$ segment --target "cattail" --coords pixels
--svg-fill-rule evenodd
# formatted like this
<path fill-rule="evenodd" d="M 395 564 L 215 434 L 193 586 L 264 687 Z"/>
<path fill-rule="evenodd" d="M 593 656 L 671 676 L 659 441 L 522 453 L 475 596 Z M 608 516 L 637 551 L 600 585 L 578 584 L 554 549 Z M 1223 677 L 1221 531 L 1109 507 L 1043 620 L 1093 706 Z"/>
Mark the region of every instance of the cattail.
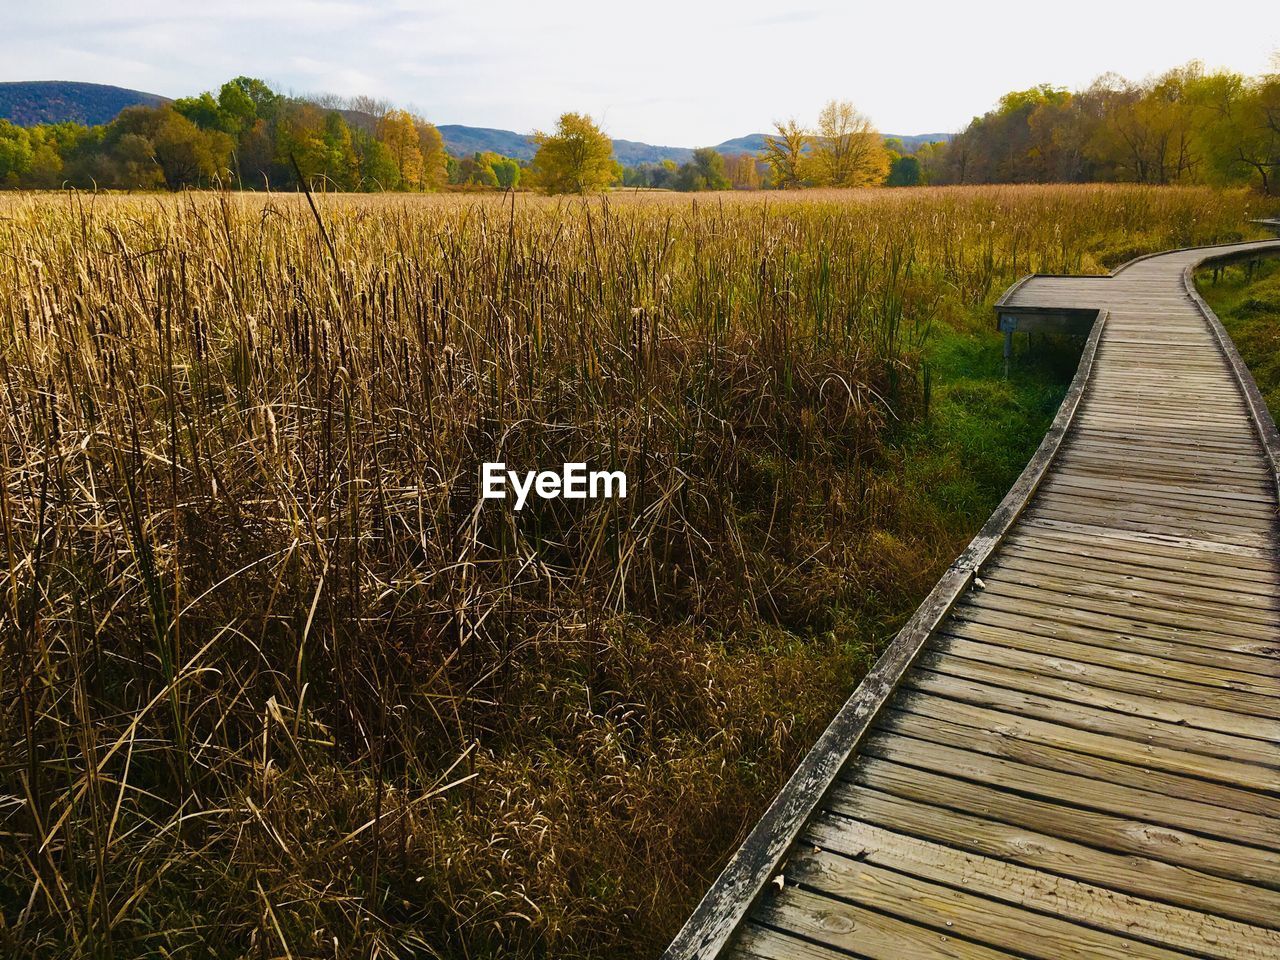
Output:
<path fill-rule="evenodd" d="M 266 434 L 268 442 L 268 448 L 273 455 L 277 453 L 279 449 L 276 417 L 273 410 L 272 406 L 269 404 L 264 407 L 265 417 Z"/>
<path fill-rule="evenodd" d="M 22 781 L 25 811 L 0 830 L 5 893 L 34 889 L 8 938 L 38 940 L 51 956 L 103 949 L 199 952 L 209 930 L 226 951 L 304 955 L 630 955 L 671 921 L 672 864 L 723 857 L 839 701 L 886 625 L 918 602 L 949 543 L 965 541 L 1001 493 L 956 477 L 1001 475 L 1034 447 L 1053 380 L 1006 383 L 980 363 L 942 392 L 923 358 L 1000 348 L 973 320 L 994 289 L 1027 270 L 1100 272 L 1104 253 L 1128 243 L 1209 242 L 1239 229 L 1251 200 L 1236 191 L 1020 187 L 735 196 L 696 208 L 677 194 L 593 201 L 481 196 L 324 198 L 334 257 L 320 257 L 305 199 L 278 194 L 0 195 L 0 315 L 0 508 L 9 563 L 0 562 L 6 665 L 0 676 L 0 768 Z M 516 471 L 579 462 L 627 473 L 626 499 L 533 499 L 519 512 L 480 501 L 477 464 L 497 458 Z M 685 808 L 731 812 L 691 833 Z M 572 872 L 582 865 L 627 883 L 582 885 Z M 1035 403 L 991 404 L 991 392 L 1026 389 Z M 1014 416 L 1000 443 L 971 442 Z M 973 589 L 998 587 L 975 568 Z"/>

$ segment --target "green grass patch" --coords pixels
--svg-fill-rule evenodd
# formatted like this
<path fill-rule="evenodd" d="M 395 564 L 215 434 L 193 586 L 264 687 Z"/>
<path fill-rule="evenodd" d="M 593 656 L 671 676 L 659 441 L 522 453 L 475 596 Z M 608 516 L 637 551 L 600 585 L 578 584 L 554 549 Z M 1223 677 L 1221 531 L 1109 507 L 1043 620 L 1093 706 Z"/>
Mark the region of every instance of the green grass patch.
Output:
<path fill-rule="evenodd" d="M 1077 338 L 1016 338 L 1014 357 L 1006 377 L 999 334 L 942 328 L 937 333 L 928 356 L 933 384 L 929 415 L 908 434 L 901 447 L 903 471 L 920 498 L 967 531 L 988 515 L 1016 479 L 1052 421 L 1077 364 L 1082 341 Z M 990 312 L 979 312 L 991 327 Z"/>
<path fill-rule="evenodd" d="M 1250 274 L 1244 266 L 1231 266 L 1217 271 L 1206 269 L 1199 272 L 1196 279 L 1198 288 L 1227 330 L 1258 385 L 1273 418 L 1280 419 L 1280 260 L 1266 260 Z"/>

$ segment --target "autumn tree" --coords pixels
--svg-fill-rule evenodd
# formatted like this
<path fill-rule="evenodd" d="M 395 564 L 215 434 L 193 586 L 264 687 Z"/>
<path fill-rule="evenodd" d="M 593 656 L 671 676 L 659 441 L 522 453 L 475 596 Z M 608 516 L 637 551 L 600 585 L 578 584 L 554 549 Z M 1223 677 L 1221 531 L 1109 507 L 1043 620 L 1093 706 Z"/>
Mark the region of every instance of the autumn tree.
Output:
<path fill-rule="evenodd" d="M 1195 93 L 1202 73 L 1198 64 L 1193 64 L 1172 70 L 1161 76 L 1136 102 L 1129 119 L 1136 126 L 1143 128 L 1147 147 L 1144 181 L 1159 184 L 1175 183 L 1189 180 L 1201 158 L 1195 147 L 1198 105 Z"/>
<path fill-rule="evenodd" d="M 517 160 L 489 151 L 482 151 L 456 160 L 452 159 L 449 168 L 449 181 L 455 185 L 474 187 L 485 187 L 497 189 L 513 189 L 521 182 L 523 171 Z"/>
<path fill-rule="evenodd" d="M 1231 112 L 1230 104 L 1237 96 L 1239 78 L 1224 74 L 1206 75 L 1199 63 L 1193 63 L 1170 71 L 1144 84 L 1135 84 L 1110 74 L 1095 83 L 1088 95 L 1097 97 L 1093 128 L 1087 147 L 1095 166 L 1092 177 L 1160 184 L 1203 181 L 1206 176 L 1203 130 L 1218 114 Z"/>
<path fill-rule="evenodd" d="M 278 180 L 293 182 L 300 174 L 308 187 L 323 189 L 323 182 L 329 163 L 329 150 L 325 140 L 325 112 L 312 103 L 296 101 L 287 104 L 275 126 L 275 167 L 279 174 Z"/>
<path fill-rule="evenodd" d="M 612 158 L 611 142 L 587 116 L 565 113 L 553 134 L 538 134 L 538 160 L 529 166 L 492 154 L 460 159 L 449 157 L 438 129 L 423 119 L 375 98 L 285 97 L 255 78 L 237 77 L 217 89 L 160 106 L 129 108 L 108 124 L 90 127 L 74 123 L 0 126 L 0 186 L 14 188 L 97 187 L 127 189 L 180 188 L 230 182 L 248 189 L 291 187 L 300 176 L 309 186 L 346 190 L 430 190 L 451 182 L 491 188 L 584 192 L 600 189 L 620 177 L 625 186 L 667 189 L 756 189 L 767 169 L 769 186 L 947 183 L 1130 181 L 1153 183 L 1249 184 L 1269 195 L 1280 195 L 1280 61 L 1269 75 L 1251 78 L 1225 71 L 1208 72 L 1195 61 L 1138 84 L 1108 74 L 1076 92 L 1044 84 L 1010 92 L 949 141 L 906 150 L 900 141 L 886 144 L 848 102 L 833 101 L 824 108 L 815 131 L 794 120 L 778 123 L 760 156 L 721 157 L 715 150 L 700 149 L 687 164 L 643 163 L 622 171 Z"/>
<path fill-rule="evenodd" d="M 357 189 L 359 184 L 359 163 L 355 152 L 352 131 L 337 110 L 330 110 L 325 115 L 322 136 L 324 148 L 324 175 L 326 183 L 337 189 L 347 191 Z"/>
<path fill-rule="evenodd" d="M 228 177 L 234 140 L 220 130 L 203 130 L 172 107 L 167 105 L 159 108 L 137 107 L 126 108 L 107 128 L 102 141 L 114 156 L 117 152 L 136 173 L 146 168 L 150 173 L 142 184 L 122 183 L 122 186 L 155 186 L 153 170 L 160 170 L 163 185 L 173 189 L 206 185 Z M 125 172 L 121 163 L 112 163 L 118 173 Z"/>
<path fill-rule="evenodd" d="M 1237 149 L 1237 158 L 1241 165 L 1251 168 L 1257 175 L 1263 192 L 1272 195 L 1280 195 L 1280 74 L 1274 74 L 1250 86 L 1242 106 L 1242 130 Z"/>
<path fill-rule="evenodd" d="M 39 125 L 31 128 L 0 128 L 0 186 L 48 188 L 63 185 L 128 189 L 178 188 L 231 182 L 247 189 L 293 186 L 299 178 L 317 189 L 359 190 L 432 189 L 445 184 L 447 157 L 439 131 L 427 121 L 370 98 L 346 99 L 330 95 L 305 98 L 283 97 L 261 80 L 242 76 L 226 82 L 215 92 L 205 92 L 156 107 L 138 106 L 123 110 L 112 123 L 91 127 L 73 123 Z M 513 183 L 517 173 L 503 167 L 503 174 Z"/>
<path fill-rule="evenodd" d="M 356 128 L 352 134 L 353 148 L 356 164 L 357 189 L 378 192 L 394 190 L 399 186 L 399 171 L 395 159 L 388 148 L 373 135 Z"/>
<path fill-rule="evenodd" d="M 538 191 L 544 190 L 540 173 L 533 164 L 531 162 L 520 165 L 519 183 L 524 189 Z"/>
<path fill-rule="evenodd" d="M 242 189 L 269 188 L 273 182 L 273 165 L 275 161 L 274 133 L 268 122 L 262 119 L 258 119 L 241 133 L 234 158 L 238 182 Z"/>
<path fill-rule="evenodd" d="M 807 153 L 814 136 L 793 117 L 785 121 L 775 121 L 775 135 L 766 135 L 765 148 L 760 158 L 771 167 L 772 185 L 779 189 L 789 189 L 802 186 L 806 178 L 808 160 Z"/>
<path fill-rule="evenodd" d="M 534 161 L 544 190 L 549 193 L 576 193 L 583 194 L 604 189 L 617 177 L 617 165 L 614 161 L 612 143 L 608 136 L 586 114 L 566 113 L 560 116 L 555 133 L 536 132 L 532 137 L 538 148 Z"/>
<path fill-rule="evenodd" d="M 733 189 L 744 190 L 758 190 L 762 186 L 759 165 L 759 160 L 753 155 L 749 153 L 739 153 L 725 158 L 726 173 Z"/>
<path fill-rule="evenodd" d="M 164 174 L 167 185 L 172 189 L 211 183 L 214 179 L 227 177 L 233 144 L 231 138 L 223 131 L 202 131 L 195 124 L 173 111 L 166 111 L 152 141 L 154 157 Z"/>
<path fill-rule="evenodd" d="M 461 158 L 452 166 L 451 181 L 457 185 L 497 188 L 499 183 L 493 164 L 500 159 L 495 153 L 487 152 L 477 152 L 470 156 Z"/>
<path fill-rule="evenodd" d="M 115 143 L 110 155 L 111 161 L 111 173 L 116 185 L 128 189 L 155 189 L 165 186 L 164 172 L 156 161 L 153 143 L 138 134 L 124 134 Z M 104 181 L 104 185 L 110 185 L 109 181 Z"/>
<path fill-rule="evenodd" d="M 65 169 L 64 157 L 76 147 L 83 138 L 77 135 L 72 124 L 44 125 L 28 128 L 20 127 L 0 119 L 0 186 L 13 187 L 35 187 L 46 188 L 59 186 Z"/>
<path fill-rule="evenodd" d="M 390 110 L 378 120 L 377 138 L 387 149 L 396 168 L 398 183 L 404 189 L 416 190 L 421 188 L 424 168 L 417 125 L 412 115 L 405 110 Z"/>
<path fill-rule="evenodd" d="M 1063 115 L 1055 111 L 1069 108 L 1072 95 L 1063 89 L 1044 84 L 1005 94 L 994 109 L 976 118 L 954 139 L 948 151 L 950 168 L 946 180 L 953 183 L 1036 182 L 1062 178 L 1054 170 L 1057 150 L 1054 144 L 1054 124 Z"/>
<path fill-rule="evenodd" d="M 888 169 L 888 158 L 881 135 L 876 131 L 868 118 L 858 112 L 850 101 L 828 101 L 819 116 L 817 136 L 813 143 L 812 160 L 813 179 L 823 185 L 837 187 L 854 187 L 882 182 Z"/>
<path fill-rule="evenodd" d="M 447 155 L 442 136 L 435 126 L 419 117 L 413 117 L 418 137 L 418 148 L 422 163 L 422 171 L 420 179 L 420 188 L 426 190 L 435 190 L 444 186 L 448 181 Z"/>

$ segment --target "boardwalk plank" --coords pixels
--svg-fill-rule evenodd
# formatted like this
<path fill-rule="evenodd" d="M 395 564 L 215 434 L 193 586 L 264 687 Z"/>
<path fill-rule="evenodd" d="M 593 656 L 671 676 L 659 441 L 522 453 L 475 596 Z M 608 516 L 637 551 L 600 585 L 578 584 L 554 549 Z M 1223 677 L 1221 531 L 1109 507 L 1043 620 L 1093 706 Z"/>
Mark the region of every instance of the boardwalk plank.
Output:
<path fill-rule="evenodd" d="M 1204 837 L 1182 830 L 1028 797 L 1000 787 L 992 787 L 865 755 L 849 773 L 849 783 L 920 802 L 986 817 L 1100 849 L 1120 852 L 1189 868 L 1229 881 L 1229 886 L 1208 883 L 1209 887 L 1241 898 L 1254 898 L 1258 906 L 1268 906 L 1274 918 L 1280 918 L 1280 891 L 1263 889 L 1280 885 L 1280 860 L 1272 851 Z"/>
<path fill-rule="evenodd" d="M 1197 804 L 1204 808 L 1205 822 L 1219 824 L 1226 833 L 1244 842 L 1270 847 L 1279 828 L 1275 819 L 1280 813 L 1280 797 L 1152 768 L 1070 749 L 1038 739 L 1031 731 L 1001 723 L 991 724 L 958 710 L 949 718 L 893 708 L 875 729 L 1065 773 L 1069 773 Z"/>
<path fill-rule="evenodd" d="M 1127 895 L 1069 878 L 1054 876 L 996 858 L 968 852 L 832 814 L 822 814 L 810 827 L 803 840 L 817 847 L 986 896 L 1170 948 L 1192 943 L 1206 956 L 1220 960 L 1265 960 L 1280 955 L 1280 932 Z"/>
<path fill-rule="evenodd" d="M 976 749 L 957 748 L 900 734 L 901 728 L 883 730 L 869 740 L 862 754 L 975 782 L 991 784 L 1052 803 L 1069 799 L 1072 804 L 1105 813 L 1127 816 L 1147 824 L 1178 828 L 1203 836 L 1230 840 L 1248 847 L 1262 846 L 1270 850 L 1280 849 L 1280 825 L 1266 818 L 1219 808 L 1199 800 L 1163 794 L 1118 783 L 1102 781 L 993 756 Z"/>
<path fill-rule="evenodd" d="M 1279 923 L 1274 892 L 1213 876 L 1182 866 L 1105 850 L 971 812 L 963 812 L 844 783 L 835 786 L 828 808 L 837 814 L 918 837 L 929 837 L 948 846 L 1036 868 L 1048 874 L 1074 878 L 1135 897 L 1149 899 L 1274 930 Z"/>
<path fill-rule="evenodd" d="M 1134 957 L 1169 960 L 1186 956 L 1163 948 L 1024 909 L 819 849 L 796 856 L 787 875 L 826 895 L 855 902 L 917 922 L 932 923 L 948 936 L 958 936 L 1038 960 L 1058 960 L 1065 956 L 1085 956 L 1102 960 L 1123 960 Z"/>
<path fill-rule="evenodd" d="M 743 849 L 771 851 L 738 858 L 676 939 L 666 960 L 835 960 L 839 957 L 1253 958 L 1280 957 L 1280 434 L 1220 325 L 1190 288 L 1184 272 L 1207 257 L 1236 258 L 1280 250 L 1275 242 L 1185 250 L 1139 259 L 1109 277 L 1033 277 L 1014 286 L 996 307 L 1007 318 L 1069 316 L 1073 323 L 1099 317 L 1064 406 L 1031 466 L 976 543 L 955 563 L 913 621 L 909 656 L 898 638 L 890 668 L 879 666 L 866 698 L 856 693 L 840 717 L 862 710 L 856 725 L 837 719 L 801 770 L 823 769 L 822 791 L 809 790 L 802 814 L 766 814 Z"/>
<path fill-rule="evenodd" d="M 767 898 L 756 915 L 760 922 L 784 932 L 808 938 L 839 950 L 847 950 L 870 960 L 900 960 L 905 956 L 930 960 L 997 960 L 1021 955 L 1003 952 L 809 891 L 789 888 Z"/>
<path fill-rule="evenodd" d="M 1240 771 L 1257 789 L 1273 789 L 1279 779 L 1274 767 L 1277 757 L 1274 743 L 1193 727 L 1173 721 L 1155 720 L 1036 694 L 1024 688 L 1017 689 L 930 670 L 927 663 L 904 679 L 904 687 L 978 706 L 990 708 L 1051 722 L 1071 729 L 1118 736 L 1135 742 L 1131 749 L 1136 752 L 1146 746 L 1161 746 L 1173 750 L 1250 765 L 1254 768 L 1251 772 Z"/>
<path fill-rule="evenodd" d="M 1238 796 L 1243 808 L 1273 816 L 1280 816 L 1280 799 L 1274 795 L 1278 777 L 1276 771 L 1268 766 L 1221 759 L 1185 749 L 1175 749 L 1108 733 L 1101 733 L 1003 710 L 981 707 L 976 704 L 914 691 L 904 691 L 903 709 L 928 717 L 980 726 L 1006 736 L 1041 745 L 1131 764 L 1140 769 L 1156 770 L 1244 788 Z M 1102 729 L 1112 730 L 1103 722 Z"/>
<path fill-rule="evenodd" d="M 1010 631 L 985 630 L 975 624 L 949 624 L 939 638 L 946 653 L 958 657 L 1080 681 L 1093 686 L 1146 695 L 1252 716 L 1280 718 L 1280 698 L 1272 693 L 1256 693 L 1248 688 L 1248 675 L 1219 670 L 1216 680 L 1205 667 L 1193 667 L 1172 661 L 1060 641 L 1051 641 Z"/>
<path fill-rule="evenodd" d="M 972 664 L 976 671 L 958 674 L 999 684 L 1026 684 L 1025 689 L 1067 699 L 1077 696 L 1096 706 L 1267 740 L 1280 740 L 1280 698 L 1257 696 L 1238 690 L 1224 690 L 1168 678 L 1156 678 L 1126 670 L 1115 669 L 1064 657 L 1060 653 L 1034 654 L 970 640 L 947 633 L 939 636 L 936 668 L 945 673 L 951 660 Z M 1126 695 L 1128 699 L 1112 701 L 1107 690 Z"/>
<path fill-rule="evenodd" d="M 1057 620 L 1051 615 L 1028 614 L 1020 611 L 1012 612 L 1001 608 L 998 598 L 985 599 L 981 606 L 968 601 L 958 604 L 952 620 L 961 624 L 974 623 L 1005 628 L 1052 639 L 1059 639 L 1129 651 L 1140 655 L 1162 658 L 1178 663 L 1221 668 L 1252 675 L 1254 683 L 1269 691 L 1275 689 L 1280 677 L 1273 651 L 1274 643 L 1242 640 L 1216 647 L 1146 636 L 1137 631 Z M 1044 608 L 1056 612 L 1059 608 Z"/>

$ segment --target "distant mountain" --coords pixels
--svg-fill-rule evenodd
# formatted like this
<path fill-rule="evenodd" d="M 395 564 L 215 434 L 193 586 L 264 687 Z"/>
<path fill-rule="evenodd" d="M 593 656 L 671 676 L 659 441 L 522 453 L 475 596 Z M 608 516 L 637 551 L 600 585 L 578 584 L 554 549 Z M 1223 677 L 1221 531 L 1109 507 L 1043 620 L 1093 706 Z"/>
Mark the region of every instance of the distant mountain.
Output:
<path fill-rule="evenodd" d="M 743 152 L 758 153 L 765 149 L 767 134 L 757 133 L 726 141 L 716 146 L 717 151 L 726 154 L 730 154 Z M 926 143 L 950 141 L 953 135 L 948 133 L 930 133 L 914 135 L 884 134 L 885 140 L 896 139 L 902 142 L 907 151 L 914 151 Z"/>
<path fill-rule="evenodd" d="M 531 136 L 507 130 L 451 124 L 438 125 L 447 150 L 456 156 L 467 156 L 477 152 L 489 151 L 523 160 L 532 160 L 537 148 Z M 629 140 L 613 140 L 614 152 L 620 163 L 630 166 L 645 162 L 657 162 L 668 157 L 681 164 L 692 157 L 692 148 L 658 146 Z"/>
<path fill-rule="evenodd" d="M 0 117 L 20 126 L 71 121 L 92 125 L 108 123 L 127 107 L 138 105 L 153 106 L 168 102 L 168 98 L 140 91 L 102 84 L 65 81 L 24 81 L 20 82 L 0 82 Z"/>
<path fill-rule="evenodd" d="M 887 140 L 895 138 L 902 141 L 907 151 L 913 152 L 925 144 L 939 142 L 949 142 L 955 135 L 948 133 L 931 133 L 915 135 L 901 135 L 885 134 Z"/>
<path fill-rule="evenodd" d="M 490 151 L 523 160 L 532 159 L 537 149 L 531 137 L 507 130 L 448 124 L 439 126 L 447 150 L 456 156 L 466 156 L 476 152 Z M 694 148 L 655 145 L 636 141 L 614 139 L 613 144 L 616 159 L 625 166 L 634 166 L 643 163 L 655 163 L 669 159 L 681 165 L 691 159 Z M 759 153 L 765 149 L 766 134 L 756 133 L 742 137 L 730 139 L 714 146 L 717 151 L 727 154 L 742 153 Z M 887 134 L 886 139 L 895 138 L 901 141 L 908 150 L 914 150 L 925 143 L 951 140 L 951 134 L 934 133 L 915 135 L 901 135 Z"/>
<path fill-rule="evenodd" d="M 766 134 L 756 133 L 745 136 L 728 140 L 716 146 L 717 151 L 725 154 L 748 153 L 760 153 L 766 148 Z"/>
<path fill-rule="evenodd" d="M 642 163 L 656 163 L 668 158 L 679 164 L 687 162 L 692 158 L 694 148 L 659 146 L 641 142 L 615 139 L 613 143 L 615 157 L 623 166 L 635 166 Z"/>
<path fill-rule="evenodd" d="M 158 95 L 109 85 L 64 81 L 0 82 L 0 117 L 22 126 L 70 121 L 93 125 L 110 122 L 126 107 L 137 105 L 153 106 L 172 101 Z M 487 151 L 524 160 L 532 159 L 537 149 L 531 136 L 508 130 L 452 124 L 438 126 L 449 152 L 459 157 Z M 637 141 L 615 139 L 613 143 L 615 156 L 625 167 L 671 160 L 681 165 L 691 159 L 694 148 L 655 145 Z M 715 145 L 715 149 L 725 154 L 761 152 L 765 146 L 765 133 L 754 133 Z M 951 139 L 949 134 L 896 135 L 910 151 L 927 142 Z M 342 114 L 352 126 L 371 132 L 376 122 L 373 117 L 354 110 L 341 110 Z"/>
<path fill-rule="evenodd" d="M 506 156 L 527 160 L 534 156 L 536 148 L 530 136 L 507 130 L 451 124 L 437 125 L 447 150 L 456 156 L 468 156 L 477 152 L 491 151 Z"/>

